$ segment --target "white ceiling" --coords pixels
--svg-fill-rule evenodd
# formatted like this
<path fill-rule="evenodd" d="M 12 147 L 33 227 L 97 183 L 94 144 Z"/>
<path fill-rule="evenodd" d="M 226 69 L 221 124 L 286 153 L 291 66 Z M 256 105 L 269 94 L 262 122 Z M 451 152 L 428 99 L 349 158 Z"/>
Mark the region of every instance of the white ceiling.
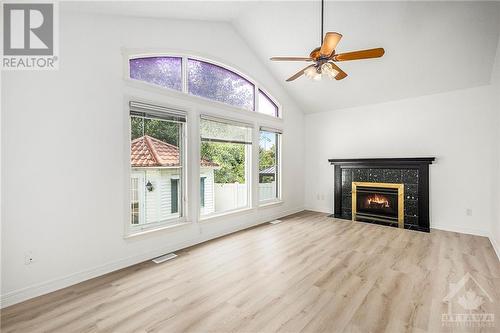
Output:
<path fill-rule="evenodd" d="M 271 72 L 307 113 L 311 113 L 414 97 L 489 84 L 494 63 L 500 32 L 500 2 L 339 2 L 327 1 L 326 6 L 325 31 L 338 31 L 344 36 L 337 48 L 338 52 L 379 47 L 385 47 L 386 53 L 383 58 L 339 63 L 340 67 L 350 75 L 342 81 L 310 81 L 303 77 L 291 83 L 283 82 L 307 63 L 278 63 L 268 61 L 269 56 L 292 55 L 303 56 L 319 45 L 319 1 L 221 1 L 143 2 L 80 3 L 75 9 L 111 14 L 135 16 L 194 19 L 231 22 Z"/>

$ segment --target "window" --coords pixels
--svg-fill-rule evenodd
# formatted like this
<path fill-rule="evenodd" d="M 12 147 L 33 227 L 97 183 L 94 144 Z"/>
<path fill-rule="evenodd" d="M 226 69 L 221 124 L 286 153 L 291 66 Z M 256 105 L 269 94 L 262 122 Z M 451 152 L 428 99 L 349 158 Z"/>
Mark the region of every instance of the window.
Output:
<path fill-rule="evenodd" d="M 133 228 L 143 229 L 178 220 L 183 214 L 182 194 L 183 186 L 184 147 L 183 143 L 185 116 L 182 112 L 162 107 L 135 102 L 130 102 L 131 157 L 131 213 L 130 222 Z"/>
<path fill-rule="evenodd" d="M 192 95 L 197 96 L 227 104 L 237 108 L 253 111 L 275 117 L 280 117 L 279 108 L 272 98 L 258 87 L 256 83 L 228 68 L 210 62 L 189 57 L 171 56 L 154 56 L 148 57 L 130 58 L 129 63 L 129 73 L 131 78 Z M 183 76 L 183 65 L 185 65 L 186 72 Z"/>
<path fill-rule="evenodd" d="M 213 64 L 206 62 L 192 59 L 188 59 L 188 90 L 189 94 L 203 97 L 221 102 L 245 109 L 250 110 L 254 110 L 254 85 L 239 75 L 229 70 Z"/>
<path fill-rule="evenodd" d="M 201 215 L 226 212 L 249 206 L 250 190 L 249 175 L 251 167 L 250 159 L 251 153 L 251 125 L 214 118 L 202 115 L 200 126 L 201 142 L 201 175 L 207 175 L 203 186 L 204 206 L 201 211 Z M 207 198 L 214 198 L 210 203 Z"/>
<path fill-rule="evenodd" d="M 258 112 L 272 116 L 277 117 L 279 116 L 278 109 L 277 105 L 263 92 L 259 89 L 258 99 L 259 97 L 259 108 Z"/>
<path fill-rule="evenodd" d="M 149 57 L 145 58 L 138 58 L 129 60 L 130 72 L 130 77 L 137 80 L 143 81 L 168 88 L 181 91 L 182 89 L 182 58 L 178 57 Z"/>
<path fill-rule="evenodd" d="M 262 202 L 278 200 L 280 197 L 280 185 L 279 187 L 280 179 L 279 175 L 280 167 L 280 153 L 281 131 L 262 127 L 260 128 L 259 151 L 259 201 Z"/>

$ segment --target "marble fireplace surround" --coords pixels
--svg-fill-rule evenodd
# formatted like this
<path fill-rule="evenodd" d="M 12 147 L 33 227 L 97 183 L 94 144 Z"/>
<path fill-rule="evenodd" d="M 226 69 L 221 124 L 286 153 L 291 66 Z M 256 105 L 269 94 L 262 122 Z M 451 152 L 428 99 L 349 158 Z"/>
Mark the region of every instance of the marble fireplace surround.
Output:
<path fill-rule="evenodd" d="M 404 184 L 404 228 L 426 232 L 430 232 L 429 199 L 429 166 L 436 159 L 433 157 L 417 157 L 415 158 L 372 158 L 350 159 L 331 159 L 327 160 L 334 166 L 334 217 L 344 219 L 352 220 L 351 207 L 351 196 L 352 182 L 369 182 L 400 183 Z"/>

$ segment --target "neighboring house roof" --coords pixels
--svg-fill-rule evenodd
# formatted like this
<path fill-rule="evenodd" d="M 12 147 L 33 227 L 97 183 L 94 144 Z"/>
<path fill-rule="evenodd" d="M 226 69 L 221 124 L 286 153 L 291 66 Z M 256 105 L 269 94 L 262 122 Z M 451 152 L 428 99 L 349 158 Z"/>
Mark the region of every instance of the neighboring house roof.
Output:
<path fill-rule="evenodd" d="M 131 161 L 132 167 L 176 167 L 180 166 L 179 153 L 178 147 L 167 143 L 147 135 L 131 140 Z M 205 159 L 201 159 L 201 166 L 206 167 L 218 167 L 219 165 L 211 161 Z"/>
<path fill-rule="evenodd" d="M 276 173 L 276 169 L 275 166 L 271 166 L 269 167 L 264 169 L 259 172 L 260 175 L 274 175 Z"/>

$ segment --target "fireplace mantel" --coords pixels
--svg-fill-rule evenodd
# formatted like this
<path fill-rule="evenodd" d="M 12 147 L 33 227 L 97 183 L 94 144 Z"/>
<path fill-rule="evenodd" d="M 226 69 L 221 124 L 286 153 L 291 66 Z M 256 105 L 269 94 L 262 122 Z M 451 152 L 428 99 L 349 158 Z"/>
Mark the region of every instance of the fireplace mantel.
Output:
<path fill-rule="evenodd" d="M 430 231 L 429 203 L 429 165 L 433 163 L 435 159 L 434 157 L 411 157 L 407 158 L 362 158 L 340 159 L 329 159 L 330 164 L 334 165 L 335 171 L 334 198 L 334 216 L 337 218 L 352 219 L 350 207 L 351 197 L 351 185 L 353 181 L 374 182 L 378 182 L 383 181 L 393 183 L 400 183 L 405 185 L 405 228 L 428 232 Z"/>
<path fill-rule="evenodd" d="M 330 159 L 328 160 L 331 164 L 336 165 L 385 165 L 389 164 L 396 165 L 425 165 L 432 164 L 436 157 L 414 157 L 412 158 L 366 158 L 344 159 Z"/>

